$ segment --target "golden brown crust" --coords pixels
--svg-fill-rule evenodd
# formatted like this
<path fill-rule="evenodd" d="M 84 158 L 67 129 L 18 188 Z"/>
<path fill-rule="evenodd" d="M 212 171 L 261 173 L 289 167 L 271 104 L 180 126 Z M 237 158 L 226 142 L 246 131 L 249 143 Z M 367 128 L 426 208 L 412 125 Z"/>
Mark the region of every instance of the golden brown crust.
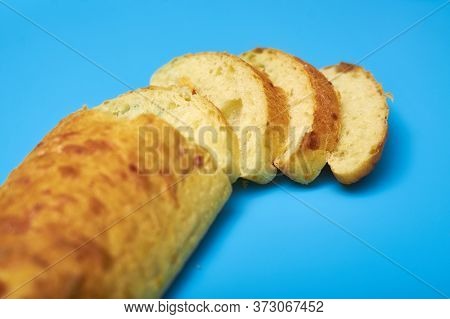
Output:
<path fill-rule="evenodd" d="M 371 150 L 370 155 L 365 161 L 361 163 L 351 171 L 344 173 L 340 173 L 333 169 L 331 164 L 331 169 L 334 175 L 341 184 L 353 184 L 369 174 L 380 159 L 386 142 L 388 131 L 387 117 L 386 116 L 385 122 L 379 143 Z M 366 70 L 361 66 L 345 62 L 341 62 L 338 64 L 325 67 L 323 69 L 333 69 L 338 74 L 353 72 L 354 74 L 361 73 L 375 85 L 378 93 L 380 96 L 385 97 L 384 91 L 380 83 L 377 82 L 372 73 Z M 385 98 L 384 106 L 387 116 L 388 112 L 388 105 Z"/>
<path fill-rule="evenodd" d="M 210 175 L 200 174 L 200 170 L 215 168 L 214 163 L 206 151 L 186 141 L 177 131 L 161 120 L 151 115 L 140 116 L 134 120 L 119 120 L 106 113 L 84 109 L 71 115 L 60 122 L 11 174 L 0 190 L 0 295 L 16 298 L 103 298 L 158 297 L 181 266 L 230 193 L 229 179 L 219 171 Z M 138 129 L 143 127 L 151 128 L 152 134 L 146 135 L 149 145 L 153 145 L 151 156 L 138 148 L 141 136 Z M 177 169 L 179 162 L 190 163 L 183 170 Z M 198 189 L 209 189 L 201 194 Z M 164 160 L 157 166 L 158 158 Z M 151 173 L 147 169 L 158 168 Z"/>
<path fill-rule="evenodd" d="M 344 62 L 340 62 L 339 64 L 335 66 L 336 72 L 341 73 L 345 73 L 350 72 L 358 68 L 361 68 L 357 65 L 353 64 Z"/>
<path fill-rule="evenodd" d="M 312 130 L 305 135 L 300 146 L 297 150 L 297 160 L 306 161 L 303 165 L 305 169 L 309 174 L 304 176 L 304 182 L 311 182 L 317 177 L 320 171 L 313 169 L 316 163 L 323 162 L 324 166 L 329 156 L 335 149 L 339 139 L 340 129 L 340 105 L 337 94 L 332 85 L 321 72 L 307 62 L 295 57 L 303 67 L 308 76 L 312 88 L 314 92 L 315 105 L 314 112 L 314 120 L 312 126 Z"/>
<path fill-rule="evenodd" d="M 309 183 L 320 173 L 320 169 L 325 165 L 328 156 L 335 148 L 338 141 L 340 129 L 340 106 L 337 95 L 332 85 L 321 72 L 308 63 L 296 57 L 282 51 L 270 48 L 257 48 L 248 52 L 259 54 L 266 52 L 275 57 L 280 56 L 294 65 L 298 65 L 298 69 L 306 73 L 310 82 L 311 89 L 314 93 L 314 117 L 311 131 L 306 133 L 295 152 L 288 158 L 278 158 L 275 163 L 281 171 L 292 179 L 302 183 Z M 287 103 L 287 99 L 279 98 L 280 104 L 284 104 L 283 112 L 286 116 L 283 120 L 284 126 L 289 127 L 289 115 Z M 278 156 L 283 155 L 284 150 L 279 149 Z M 280 87 L 278 91 L 283 91 Z"/>
<path fill-rule="evenodd" d="M 289 116 L 286 97 L 283 91 L 273 85 L 268 76 L 250 64 L 238 57 L 227 53 L 224 53 L 250 68 L 257 76 L 263 87 L 267 101 L 268 110 L 268 126 L 265 135 L 265 147 L 270 150 L 270 158 L 273 170 L 273 177 L 258 180 L 257 176 L 255 182 L 266 184 L 272 180 L 276 173 L 277 169 L 273 164 L 273 163 L 283 147 L 286 141 L 288 130 L 289 120 Z"/>
<path fill-rule="evenodd" d="M 339 140 L 340 128 L 340 104 L 336 93 L 332 85 L 321 72 L 311 65 L 297 58 L 304 65 L 304 70 L 308 73 L 311 85 L 315 93 L 316 106 L 314 112 L 314 119 L 312 131 L 318 138 L 320 146 L 316 148 L 325 149 L 329 154 L 334 150 Z"/>
<path fill-rule="evenodd" d="M 260 76 L 268 102 L 268 129 L 266 132 L 266 148 L 271 150 L 271 158 L 272 164 L 280 153 L 286 142 L 288 133 L 289 119 L 289 114 L 287 106 L 287 100 L 285 94 L 282 89 L 275 87 L 268 77 L 268 76 L 251 65 L 247 64 Z M 273 166 L 275 171 L 277 169 Z"/>

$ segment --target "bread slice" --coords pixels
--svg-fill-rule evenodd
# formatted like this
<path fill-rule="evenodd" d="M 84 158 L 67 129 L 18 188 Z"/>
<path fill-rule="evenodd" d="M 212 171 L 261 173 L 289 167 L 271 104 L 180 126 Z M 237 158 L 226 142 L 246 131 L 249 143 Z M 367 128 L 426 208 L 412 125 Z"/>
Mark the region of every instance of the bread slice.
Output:
<path fill-rule="evenodd" d="M 238 137 L 240 150 L 240 163 L 241 177 L 263 184 L 267 183 L 273 179 L 277 171 L 273 161 L 283 143 L 287 127 L 288 115 L 285 111 L 284 97 L 271 83 L 264 75 L 238 57 L 226 53 L 206 52 L 207 53 L 188 54 L 175 59 L 156 71 L 151 80 L 151 85 L 185 85 L 193 88 L 206 97 L 218 107 L 226 117 L 229 124 L 235 131 Z"/>
<path fill-rule="evenodd" d="M 126 93 L 114 99 L 103 102 L 97 108 L 114 114 L 118 117 L 132 119 L 142 114 L 148 113 L 155 114 L 179 130 L 183 136 L 207 149 L 215 159 L 218 165 L 229 177 L 232 183 L 239 177 L 239 147 L 237 137 L 230 127 L 222 114 L 212 103 L 189 88 L 183 87 L 147 87 Z"/>
<path fill-rule="evenodd" d="M 346 63 L 341 63 L 336 65 L 325 67 L 322 71 L 340 93 L 341 99 L 342 130 L 339 142 L 328 162 L 333 173 L 340 182 L 346 184 L 354 183 L 369 173 L 380 158 L 387 135 L 388 123 L 387 125 L 388 109 L 386 96 L 380 84 L 374 79 L 373 75 L 359 66 Z"/>
<path fill-rule="evenodd" d="M 321 73 L 311 65 L 294 56 L 275 49 L 265 48 L 258 48 L 242 54 L 243 59 L 268 75 L 273 84 L 283 90 L 287 98 L 287 105 L 290 118 L 289 123 L 289 133 L 284 147 L 276 159 L 275 164 L 283 173 L 293 180 L 303 184 L 308 184 L 316 178 L 326 163 L 331 152 L 335 149 L 339 136 L 340 125 L 339 118 L 339 102 L 333 87 Z"/>

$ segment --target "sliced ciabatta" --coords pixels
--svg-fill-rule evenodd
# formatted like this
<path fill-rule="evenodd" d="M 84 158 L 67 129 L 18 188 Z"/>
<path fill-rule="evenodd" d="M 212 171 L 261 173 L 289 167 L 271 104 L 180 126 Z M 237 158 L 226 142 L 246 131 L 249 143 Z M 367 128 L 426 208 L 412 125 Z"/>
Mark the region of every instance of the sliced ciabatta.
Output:
<path fill-rule="evenodd" d="M 388 124 L 387 126 L 388 108 L 385 94 L 381 86 L 368 71 L 359 66 L 346 63 L 342 63 L 322 69 L 322 71 L 340 93 L 341 99 L 341 113 L 342 129 L 340 139 L 336 149 L 333 153 L 328 162 L 333 173 L 340 182 L 346 184 L 354 183 L 369 173 L 380 158 L 387 135 Z"/>
<path fill-rule="evenodd" d="M 339 102 L 334 89 L 325 76 L 312 66 L 296 57 L 276 49 L 264 48 L 258 48 L 242 54 L 243 59 L 268 75 L 273 84 L 283 90 L 287 99 L 288 112 L 290 116 L 289 125 L 289 132 L 285 147 L 275 160 L 275 164 L 285 175 L 298 182 L 306 184 L 314 180 L 327 162 L 329 156 L 336 146 L 338 140 L 340 124 L 339 119 Z"/>
<path fill-rule="evenodd" d="M 155 114 L 176 128 L 187 138 L 208 149 L 217 162 L 219 168 L 227 174 L 232 182 L 238 178 L 240 173 L 239 166 L 239 148 L 237 137 L 230 127 L 221 112 L 208 100 L 187 87 L 148 87 L 128 92 L 114 99 L 103 102 L 97 108 L 114 114 L 118 117 L 132 119 L 144 113 Z"/>
<path fill-rule="evenodd" d="M 235 131 L 239 140 L 241 177 L 260 183 L 267 183 L 273 179 L 276 173 L 276 167 L 272 164 L 283 143 L 287 126 L 287 114 L 285 110 L 284 97 L 272 84 L 266 76 L 238 57 L 226 53 L 208 52 L 207 53 L 189 54 L 176 58 L 161 68 L 152 76 L 151 84 L 160 86 L 169 85 L 185 85 L 193 88 L 206 97 L 218 107 L 226 117 L 229 124 Z"/>

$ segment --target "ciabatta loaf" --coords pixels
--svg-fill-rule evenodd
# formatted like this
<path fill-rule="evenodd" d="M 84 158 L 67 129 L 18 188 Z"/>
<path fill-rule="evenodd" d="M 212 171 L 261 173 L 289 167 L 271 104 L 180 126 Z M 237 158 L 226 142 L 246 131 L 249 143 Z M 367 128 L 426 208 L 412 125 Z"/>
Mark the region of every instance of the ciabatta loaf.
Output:
<path fill-rule="evenodd" d="M 339 142 L 328 163 L 333 173 L 339 181 L 345 184 L 354 183 L 369 173 L 380 158 L 387 135 L 388 123 L 387 125 L 388 109 L 386 96 L 381 86 L 368 71 L 359 66 L 346 63 L 342 63 L 322 69 L 322 71 L 340 93 L 341 99 L 342 130 Z"/>
<path fill-rule="evenodd" d="M 340 127 L 338 98 L 332 86 L 322 73 L 311 65 L 296 57 L 276 49 L 264 48 L 258 48 L 242 54 L 243 59 L 268 75 L 273 84 L 283 90 L 287 98 L 287 105 L 290 118 L 288 136 L 285 146 L 275 160 L 275 165 L 286 175 L 298 183 L 308 184 L 317 177 L 326 163 L 330 154 L 335 148 L 338 140 Z"/>
<path fill-rule="evenodd" d="M 214 160 L 205 149 L 189 142 L 167 123 L 150 113 L 132 119 L 118 118 L 109 113 L 96 110 L 80 110 L 59 123 L 11 174 L 0 190 L 0 297 L 23 298 L 133 298 L 160 297 L 199 241 L 232 191 L 229 179 L 221 170 L 216 169 Z"/>
<path fill-rule="evenodd" d="M 240 151 L 240 163 L 241 177 L 260 183 L 267 183 L 274 178 L 276 171 L 273 162 L 284 142 L 288 116 L 285 107 L 283 96 L 264 75 L 238 57 L 224 53 L 210 53 L 189 54 L 176 58 L 161 68 L 152 76 L 151 84 L 159 86 L 176 85 L 185 85 L 193 88 L 206 97 L 220 109 L 238 136 Z"/>
<path fill-rule="evenodd" d="M 239 146 L 237 137 L 220 111 L 208 100 L 187 87 L 147 87 L 126 93 L 116 98 L 104 102 L 98 108 L 112 113 L 119 118 L 132 119 L 142 114 L 150 113 L 158 116 L 179 130 L 182 135 L 207 149 L 216 160 L 219 168 L 227 174 L 233 183 L 239 176 Z"/>

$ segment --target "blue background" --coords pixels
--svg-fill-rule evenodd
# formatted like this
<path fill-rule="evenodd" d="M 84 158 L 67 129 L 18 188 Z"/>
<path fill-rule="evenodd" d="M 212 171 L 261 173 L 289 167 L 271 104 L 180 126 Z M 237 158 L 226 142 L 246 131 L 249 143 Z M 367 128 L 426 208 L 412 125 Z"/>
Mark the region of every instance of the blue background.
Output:
<path fill-rule="evenodd" d="M 450 295 L 450 214 L 449 170 L 450 146 L 449 130 L 450 104 L 450 5 L 373 54 L 362 62 L 396 99 L 391 105 L 389 137 L 382 160 L 372 174 L 354 186 L 344 187 L 335 181 L 327 168 L 313 185 L 305 187 L 279 176 L 276 181 L 286 190 L 323 214 L 310 209 L 275 185 L 236 184 L 234 194 L 199 247 L 166 295 L 171 297 L 330 298 L 432 298 L 444 296 L 410 274 L 416 275 L 446 295 Z M 254 1 L 148 1 L 5 1 L 10 5 L 119 78 L 125 85 L 99 69 L 3 5 L 0 3 L 0 146 L 0 180 L 4 181 L 8 174 L 59 120 L 85 103 L 92 106 L 134 87 L 146 86 L 152 72 L 173 57 L 189 52 L 221 50 L 237 53 L 259 46 L 276 47 L 297 55 L 319 67 L 342 61 L 356 62 L 438 6 L 443 1 Z M 352 233 L 344 232 L 336 223 Z"/>

